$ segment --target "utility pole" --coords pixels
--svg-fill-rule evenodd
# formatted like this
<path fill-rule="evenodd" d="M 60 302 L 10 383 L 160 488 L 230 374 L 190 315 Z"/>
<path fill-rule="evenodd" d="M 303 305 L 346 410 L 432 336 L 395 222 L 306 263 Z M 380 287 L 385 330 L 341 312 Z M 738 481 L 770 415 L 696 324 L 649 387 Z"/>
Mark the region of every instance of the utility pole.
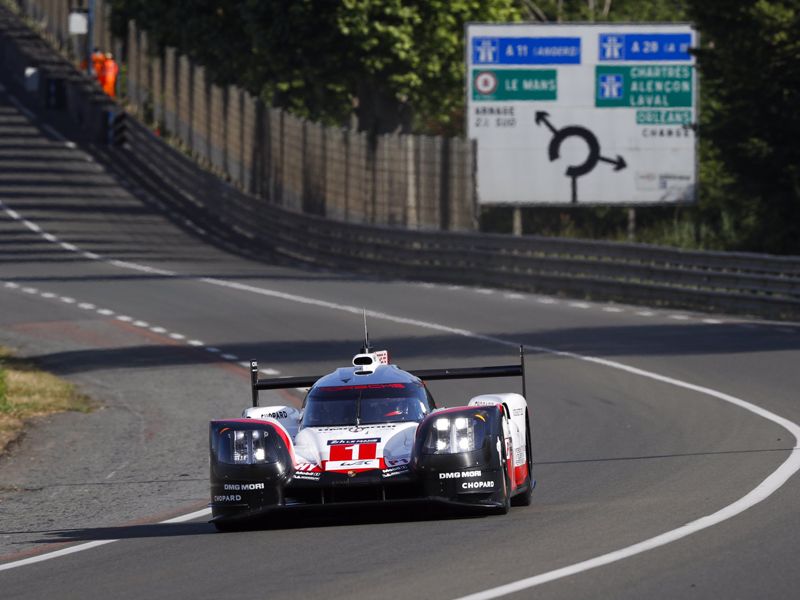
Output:
<path fill-rule="evenodd" d="M 88 0 L 87 21 L 86 48 L 86 54 L 87 74 L 92 77 L 93 74 L 93 69 L 92 56 L 94 36 L 95 0 Z"/>

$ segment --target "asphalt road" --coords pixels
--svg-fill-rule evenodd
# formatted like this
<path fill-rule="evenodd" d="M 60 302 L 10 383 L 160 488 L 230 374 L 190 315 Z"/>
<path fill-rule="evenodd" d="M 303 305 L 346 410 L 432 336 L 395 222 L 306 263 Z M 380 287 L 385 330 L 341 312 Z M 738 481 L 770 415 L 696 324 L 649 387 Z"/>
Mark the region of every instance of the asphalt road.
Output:
<path fill-rule="evenodd" d="M 589 570 L 577 567 L 564 576 L 511 594 L 521 598 L 795 598 L 800 580 L 796 565 L 800 541 L 796 439 L 785 427 L 729 400 L 725 393 L 795 423 L 800 422 L 800 325 L 575 301 L 493 290 L 375 279 L 245 258 L 222 248 L 179 216 L 155 209 L 130 181 L 119 181 L 93 157 L 94 150 L 67 142 L 35 113 L 20 112 L 9 87 L 0 98 L 0 341 L 79 384 L 99 405 L 90 415 L 64 414 L 41 420 L 0 462 L 0 567 L 88 542 L 119 540 L 43 561 L 0 570 L 1 598 L 322 597 L 455 598 L 574 565 L 654 538 L 722 510 L 716 524 L 700 521 L 686 537 L 658 538 L 665 543 Z M 239 363 L 257 357 L 262 368 L 288 375 L 317 375 L 348 362 L 361 343 L 361 306 L 370 311 L 370 335 L 376 346 L 389 349 L 395 362 L 406 368 L 481 365 L 515 361 L 515 344 L 527 344 L 537 483 L 533 505 L 501 517 L 459 518 L 432 514 L 426 510 L 335 513 L 289 519 L 249 532 L 217 534 L 204 518 L 163 524 L 207 505 L 207 420 L 236 415 L 250 402 L 246 371 Z M 440 405 L 458 405 L 477 393 L 509 390 L 515 383 L 500 381 L 434 383 L 431 388 Z"/>

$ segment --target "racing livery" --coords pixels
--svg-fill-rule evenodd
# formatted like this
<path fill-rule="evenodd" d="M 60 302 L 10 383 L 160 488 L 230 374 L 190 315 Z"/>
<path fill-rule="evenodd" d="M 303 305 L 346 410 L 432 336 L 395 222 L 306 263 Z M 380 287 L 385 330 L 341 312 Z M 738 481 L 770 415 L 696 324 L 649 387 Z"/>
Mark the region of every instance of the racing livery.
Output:
<path fill-rule="evenodd" d="M 257 361 L 251 361 L 252 407 L 245 409 L 241 418 L 210 421 L 210 469 L 212 521 L 219 530 L 231 529 L 270 511 L 317 505 L 419 501 L 438 502 L 505 513 L 512 504 L 529 505 L 535 482 L 532 471 L 531 431 L 524 387 L 524 354 L 520 348 L 520 364 L 488 367 L 405 371 L 390 363 L 387 351 L 372 352 L 368 346 L 353 358 L 352 365 L 321 377 L 288 377 L 259 380 Z M 511 393 L 486 394 L 474 397 L 465 406 L 438 409 L 424 382 L 430 380 L 519 376 L 523 382 L 523 394 Z M 258 395 L 261 390 L 310 387 L 301 409 L 285 405 L 259 406 Z"/>

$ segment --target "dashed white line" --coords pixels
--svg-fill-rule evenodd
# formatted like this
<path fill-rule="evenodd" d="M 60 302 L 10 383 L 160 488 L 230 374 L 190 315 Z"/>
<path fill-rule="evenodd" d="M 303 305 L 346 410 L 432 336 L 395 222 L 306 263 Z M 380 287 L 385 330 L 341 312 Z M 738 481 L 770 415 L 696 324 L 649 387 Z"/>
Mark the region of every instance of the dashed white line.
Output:
<path fill-rule="evenodd" d="M 55 298 L 57 296 L 55 293 L 47 292 L 43 292 L 45 293 L 41 293 L 41 297 L 47 299 Z"/>
<path fill-rule="evenodd" d="M 672 314 L 674 315 L 669 315 L 668 318 L 675 320 L 679 320 L 684 321 L 689 320 L 689 316 L 681 314 Z"/>
<path fill-rule="evenodd" d="M 49 233 L 43 233 L 42 236 L 44 239 L 52 243 L 56 243 L 59 239 L 55 236 Z"/>
<path fill-rule="evenodd" d="M 132 323 L 132 324 L 137 327 L 143 328 L 147 328 L 149 327 L 149 323 L 145 321 L 141 320 L 137 320 Z"/>
<path fill-rule="evenodd" d="M 156 326 L 155 326 L 150 328 L 150 332 L 151 331 L 158 334 L 163 334 L 167 332 L 167 331 L 164 327 Z"/>
<path fill-rule="evenodd" d="M 505 293 L 504 296 L 506 298 L 515 300 L 524 298 L 524 295 L 517 293 Z"/>
<path fill-rule="evenodd" d="M 644 310 L 646 311 L 637 311 L 634 313 L 638 316 L 647 317 L 651 317 L 655 315 L 654 311 L 650 311 Z"/>
<path fill-rule="evenodd" d="M 472 288 L 475 293 L 486 295 L 491 295 L 495 293 L 495 290 L 487 288 Z"/>
<path fill-rule="evenodd" d="M 97 313 L 102 315 L 105 316 L 109 316 L 114 314 L 114 311 L 113 311 L 109 309 L 99 309 L 98 308 Z"/>
<path fill-rule="evenodd" d="M 558 302 L 558 301 L 552 298 L 542 297 L 540 297 L 536 299 L 536 301 L 542 304 L 550 305 L 559 303 Z"/>
<path fill-rule="evenodd" d="M 188 339 L 187 344 L 194 347 L 200 347 L 205 346 L 203 342 L 199 340 L 189 340 Z"/>
<path fill-rule="evenodd" d="M 221 358 L 222 358 L 229 361 L 238 361 L 239 357 L 233 354 L 229 354 L 225 353 L 227 354 L 221 354 Z"/>
<path fill-rule="evenodd" d="M 93 310 L 97 307 L 94 304 L 85 302 L 78 303 L 78 307 L 84 310 Z"/>
<path fill-rule="evenodd" d="M 61 242 L 59 245 L 66 250 L 74 252 L 78 250 L 78 248 L 74 245 L 70 243 L 66 242 Z"/>
<path fill-rule="evenodd" d="M 281 372 L 279 370 L 268 368 L 262 368 L 261 367 L 260 372 L 265 375 L 280 375 Z M 249 363 L 248 366 L 249 368 Z"/>
<path fill-rule="evenodd" d="M 62 296 L 58 299 L 62 302 L 68 304 L 74 304 L 76 301 L 73 297 Z"/>
<path fill-rule="evenodd" d="M 603 312 L 614 313 L 622 313 L 623 309 L 616 307 L 611 306 L 607 306 L 602 308 Z"/>
<path fill-rule="evenodd" d="M 210 353 L 220 353 L 221 351 L 220 349 L 215 347 L 209 346 L 210 347 L 206 347 L 205 350 Z"/>
<path fill-rule="evenodd" d="M 717 319 L 709 318 L 704 318 L 706 319 L 702 319 L 702 322 L 706 324 L 721 324 L 724 322 L 722 321 Z"/>
<path fill-rule="evenodd" d="M 174 333 L 169 333 L 168 337 L 175 340 L 181 340 L 185 339 L 185 336 L 181 334 L 172 332 Z"/>
<path fill-rule="evenodd" d="M 35 294 L 39 293 L 37 288 L 29 287 L 23 287 L 21 291 L 28 294 Z"/>
<path fill-rule="evenodd" d="M 123 322 L 131 322 L 135 319 L 134 318 L 127 315 L 118 315 L 117 314 L 116 319 Z"/>
<path fill-rule="evenodd" d="M 12 282 L 6 282 L 5 285 L 5 287 L 12 289 L 16 289 L 20 287 L 19 284 Z"/>
<path fill-rule="evenodd" d="M 570 302 L 567 304 L 571 307 L 581 309 L 589 309 L 590 307 L 591 306 L 587 303 L 581 302 Z"/>

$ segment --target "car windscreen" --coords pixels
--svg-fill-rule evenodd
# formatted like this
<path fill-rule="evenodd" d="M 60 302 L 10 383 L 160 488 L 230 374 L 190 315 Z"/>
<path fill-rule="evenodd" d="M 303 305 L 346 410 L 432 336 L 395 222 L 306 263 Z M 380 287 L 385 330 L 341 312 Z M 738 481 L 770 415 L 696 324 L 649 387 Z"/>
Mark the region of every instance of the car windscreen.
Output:
<path fill-rule="evenodd" d="M 302 427 L 338 426 L 343 425 L 360 425 L 393 422 L 421 421 L 430 410 L 428 399 L 424 386 L 420 383 L 388 383 L 384 384 L 372 384 L 317 387 L 312 389 L 307 396 L 302 422 Z"/>

